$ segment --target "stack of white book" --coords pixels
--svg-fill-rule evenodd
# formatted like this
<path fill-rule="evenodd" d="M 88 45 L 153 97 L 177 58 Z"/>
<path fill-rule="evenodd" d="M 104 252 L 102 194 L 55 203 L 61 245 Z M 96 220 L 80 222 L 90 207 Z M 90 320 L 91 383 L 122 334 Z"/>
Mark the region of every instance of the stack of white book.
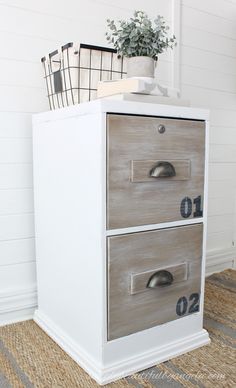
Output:
<path fill-rule="evenodd" d="M 97 92 L 97 98 L 110 98 L 118 100 L 134 101 L 161 104 L 174 105 L 189 106 L 190 104 L 188 100 L 183 100 L 178 97 L 178 91 L 164 87 L 156 83 L 152 82 L 146 82 L 146 80 L 135 78 L 129 78 L 125 79 L 110 81 L 102 81 L 98 83 Z"/>

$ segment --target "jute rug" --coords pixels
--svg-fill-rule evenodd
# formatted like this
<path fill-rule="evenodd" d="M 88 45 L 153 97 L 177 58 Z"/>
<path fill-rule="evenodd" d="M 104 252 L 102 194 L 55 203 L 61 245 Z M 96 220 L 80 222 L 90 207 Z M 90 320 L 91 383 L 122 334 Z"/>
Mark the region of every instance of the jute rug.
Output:
<path fill-rule="evenodd" d="M 161 388 L 179 388 L 184 387 L 191 388 L 236 387 L 236 271 L 227 270 L 219 274 L 212 275 L 206 282 L 205 315 L 205 327 L 209 332 L 212 341 L 209 345 L 129 377 L 107 385 L 107 387 L 123 388 L 127 387 L 148 388 L 156 387 Z M 74 362 L 32 321 L 10 325 L 0 328 L 0 388 L 20 388 L 27 387 L 52 388 L 75 388 L 80 387 L 91 388 L 99 386 Z"/>

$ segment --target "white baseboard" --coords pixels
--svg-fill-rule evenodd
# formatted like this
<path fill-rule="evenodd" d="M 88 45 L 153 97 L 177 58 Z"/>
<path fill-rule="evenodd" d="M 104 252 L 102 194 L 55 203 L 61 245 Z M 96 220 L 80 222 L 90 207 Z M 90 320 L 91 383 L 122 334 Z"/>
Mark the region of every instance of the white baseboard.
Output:
<path fill-rule="evenodd" d="M 187 352 L 191 351 L 199 347 L 210 343 L 209 335 L 206 330 L 203 329 L 195 334 L 161 347 L 153 348 L 148 352 L 138 354 L 130 359 L 126 359 L 107 367 L 100 365 L 81 349 L 68 336 L 40 311 L 36 310 L 34 318 L 35 321 L 51 338 L 95 380 L 98 384 L 103 385 L 145 369 L 163 362 Z"/>
<path fill-rule="evenodd" d="M 33 318 L 34 311 L 37 306 L 37 292 L 36 285 L 27 289 L 14 289 L 5 291 L 0 293 L 0 326 Z"/>
<path fill-rule="evenodd" d="M 219 251 L 219 250 L 215 251 L 207 252 L 206 263 L 206 276 L 208 276 L 216 272 L 219 272 L 229 268 L 236 268 L 236 248 L 231 248 L 231 249 Z"/>

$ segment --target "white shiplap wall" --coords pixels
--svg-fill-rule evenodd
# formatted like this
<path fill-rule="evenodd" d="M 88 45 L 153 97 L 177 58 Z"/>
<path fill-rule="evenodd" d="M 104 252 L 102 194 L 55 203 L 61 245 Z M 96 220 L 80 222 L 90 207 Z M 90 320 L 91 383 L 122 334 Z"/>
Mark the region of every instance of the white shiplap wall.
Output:
<path fill-rule="evenodd" d="M 191 105 L 210 108 L 211 119 L 210 138 L 209 195 L 208 240 L 207 242 L 208 264 L 213 266 L 208 271 L 215 269 L 213 264 L 217 264 L 217 269 L 232 266 L 235 255 L 234 243 L 235 239 L 236 158 L 236 27 L 235 23 L 236 11 L 236 1 L 222 0 L 183 0 L 182 15 L 181 75 L 181 84 L 182 96 L 191 99 Z"/>
<path fill-rule="evenodd" d="M 42 56 L 69 41 L 77 41 L 101 45 L 105 44 L 104 31 L 106 18 L 129 17 L 133 9 L 143 9 L 153 15 L 160 13 L 171 23 L 172 7 L 171 0 L 90 0 L 42 0 L 37 2 L 30 0 L 0 0 L 0 145 L 0 322 L 17 319 L 21 316 L 15 311 L 21 308 L 21 313 L 23 319 L 23 311 L 29 314 L 36 301 L 35 279 L 34 224 L 33 213 L 31 114 L 48 108 L 39 60 Z M 231 266 L 234 255 L 233 242 L 235 238 L 235 200 L 236 150 L 236 26 L 234 22 L 236 15 L 236 1 L 222 0 L 183 0 L 181 20 L 182 39 L 180 61 L 181 90 L 183 97 L 191 100 L 193 106 L 211 108 L 210 161 L 209 214 L 208 247 L 209 261 L 225 266 Z M 160 80 L 165 83 L 170 83 L 171 54 L 163 54 L 160 63 Z"/>

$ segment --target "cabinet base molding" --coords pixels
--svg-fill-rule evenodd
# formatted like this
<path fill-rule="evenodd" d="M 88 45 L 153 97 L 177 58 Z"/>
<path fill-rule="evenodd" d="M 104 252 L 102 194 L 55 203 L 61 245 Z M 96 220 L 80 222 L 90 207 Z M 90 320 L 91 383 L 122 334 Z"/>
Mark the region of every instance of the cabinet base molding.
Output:
<path fill-rule="evenodd" d="M 150 349 L 150 351 L 137 354 L 135 357 L 130 358 L 111 364 L 107 367 L 100 365 L 97 361 L 93 359 L 80 347 L 70 338 L 42 312 L 37 309 L 34 315 L 34 320 L 59 346 L 76 362 L 100 385 L 104 385 L 161 363 L 210 343 L 210 339 L 207 331 L 203 329 L 180 340 L 174 341 L 160 347 Z"/>

